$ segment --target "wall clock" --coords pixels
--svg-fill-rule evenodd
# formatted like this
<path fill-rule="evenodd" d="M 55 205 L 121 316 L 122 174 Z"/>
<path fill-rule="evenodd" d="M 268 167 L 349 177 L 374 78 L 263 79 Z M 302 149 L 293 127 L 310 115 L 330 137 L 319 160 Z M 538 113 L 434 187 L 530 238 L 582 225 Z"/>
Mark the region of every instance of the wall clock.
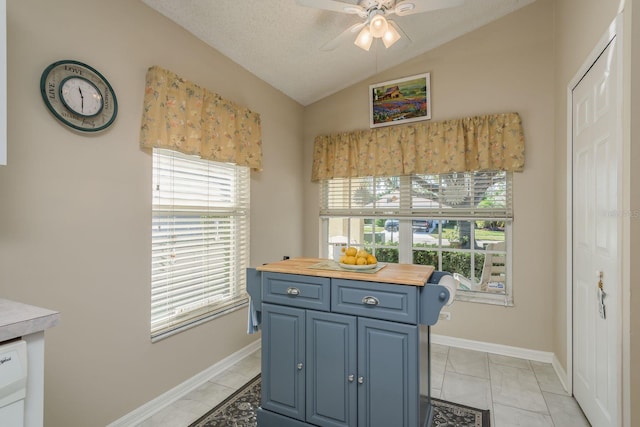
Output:
<path fill-rule="evenodd" d="M 97 132 L 105 129 L 113 123 L 117 114 L 117 100 L 113 89 L 105 77 L 92 67 L 77 61 L 69 60 L 61 60 L 50 65 L 43 71 L 40 82 L 41 95 L 45 104 L 54 116 L 63 124 L 73 129 L 85 132 Z"/>

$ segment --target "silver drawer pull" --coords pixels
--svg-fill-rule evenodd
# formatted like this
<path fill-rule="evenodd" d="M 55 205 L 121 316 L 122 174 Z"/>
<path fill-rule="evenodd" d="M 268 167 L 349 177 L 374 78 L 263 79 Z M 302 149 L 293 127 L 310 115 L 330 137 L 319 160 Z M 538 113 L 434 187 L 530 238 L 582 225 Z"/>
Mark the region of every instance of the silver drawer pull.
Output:
<path fill-rule="evenodd" d="M 366 296 L 362 299 L 362 303 L 366 305 L 372 305 L 374 306 L 379 305 L 379 300 L 376 298 L 372 296 Z"/>
<path fill-rule="evenodd" d="M 348 375 L 348 380 L 349 382 L 353 382 L 355 378 L 356 377 L 352 374 Z"/>
<path fill-rule="evenodd" d="M 357 381 L 359 384 L 363 384 L 364 382 L 364 378 L 361 376 L 359 376 Z"/>
<path fill-rule="evenodd" d="M 297 288 L 293 287 L 289 287 L 287 290 L 287 294 L 294 296 L 296 296 L 300 295 L 300 290 Z"/>
<path fill-rule="evenodd" d="M 297 368 L 298 370 L 302 370 L 303 368 L 303 362 L 302 364 L 301 362 L 297 364 Z"/>

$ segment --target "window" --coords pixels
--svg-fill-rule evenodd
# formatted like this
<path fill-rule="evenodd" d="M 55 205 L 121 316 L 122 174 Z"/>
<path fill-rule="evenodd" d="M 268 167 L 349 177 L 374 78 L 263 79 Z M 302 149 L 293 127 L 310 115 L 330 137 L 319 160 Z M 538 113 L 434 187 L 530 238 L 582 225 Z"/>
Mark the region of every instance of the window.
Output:
<path fill-rule="evenodd" d="M 219 315 L 235 310 L 247 303 L 245 270 L 248 265 L 249 245 L 249 168 L 209 161 L 165 149 L 153 149 L 152 271 L 151 296 L 151 337 L 156 340 Z"/>
<path fill-rule="evenodd" d="M 370 177 L 326 180 L 321 183 L 320 218 L 323 256 L 332 258 L 333 243 L 345 243 L 352 246 L 363 247 L 374 254 L 379 261 L 434 265 L 437 269 L 455 273 L 459 281 L 458 299 L 462 300 L 512 305 L 510 270 L 512 211 L 512 174 L 500 171 L 477 172 L 385 177 Z"/>

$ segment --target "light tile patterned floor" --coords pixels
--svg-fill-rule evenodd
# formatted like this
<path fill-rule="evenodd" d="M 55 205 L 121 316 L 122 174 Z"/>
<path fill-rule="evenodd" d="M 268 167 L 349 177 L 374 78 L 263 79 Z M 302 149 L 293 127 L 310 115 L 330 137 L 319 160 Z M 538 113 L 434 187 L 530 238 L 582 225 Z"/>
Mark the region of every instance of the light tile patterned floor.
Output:
<path fill-rule="evenodd" d="M 565 392 L 551 365 L 539 362 L 433 344 L 432 349 L 432 396 L 478 408 L 491 410 L 491 427 L 586 427 L 590 426 L 575 400 Z M 260 352 L 256 351 L 223 373 L 213 378 L 203 386 L 141 423 L 138 427 L 186 427 L 260 372 Z M 426 395 L 427 374 L 421 376 L 421 392 Z M 426 358 L 423 357 L 421 371 L 426 373 Z"/>

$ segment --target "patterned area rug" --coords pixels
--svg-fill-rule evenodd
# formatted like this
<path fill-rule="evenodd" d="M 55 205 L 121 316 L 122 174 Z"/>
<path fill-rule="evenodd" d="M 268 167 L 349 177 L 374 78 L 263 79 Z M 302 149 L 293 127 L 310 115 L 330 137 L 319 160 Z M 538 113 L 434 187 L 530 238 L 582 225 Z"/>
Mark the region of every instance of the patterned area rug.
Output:
<path fill-rule="evenodd" d="M 463 405 L 434 398 L 432 398 L 433 414 L 432 426 L 435 427 L 453 426 L 458 427 L 490 427 L 490 419 L 489 410 L 482 410 Z M 422 408 L 426 407 L 427 397 L 421 396 L 421 413 L 425 413 Z"/>
<path fill-rule="evenodd" d="M 261 384 L 260 375 L 258 375 L 225 400 L 189 426 L 194 427 L 256 427 L 256 411 L 260 402 Z M 432 402 L 433 406 L 433 418 L 432 427 L 454 426 L 459 427 L 490 427 L 490 421 L 489 410 L 482 410 L 433 398 Z M 421 396 L 421 411 L 423 418 L 427 400 L 425 396 Z M 425 419 L 421 419 L 422 426 Z"/>

